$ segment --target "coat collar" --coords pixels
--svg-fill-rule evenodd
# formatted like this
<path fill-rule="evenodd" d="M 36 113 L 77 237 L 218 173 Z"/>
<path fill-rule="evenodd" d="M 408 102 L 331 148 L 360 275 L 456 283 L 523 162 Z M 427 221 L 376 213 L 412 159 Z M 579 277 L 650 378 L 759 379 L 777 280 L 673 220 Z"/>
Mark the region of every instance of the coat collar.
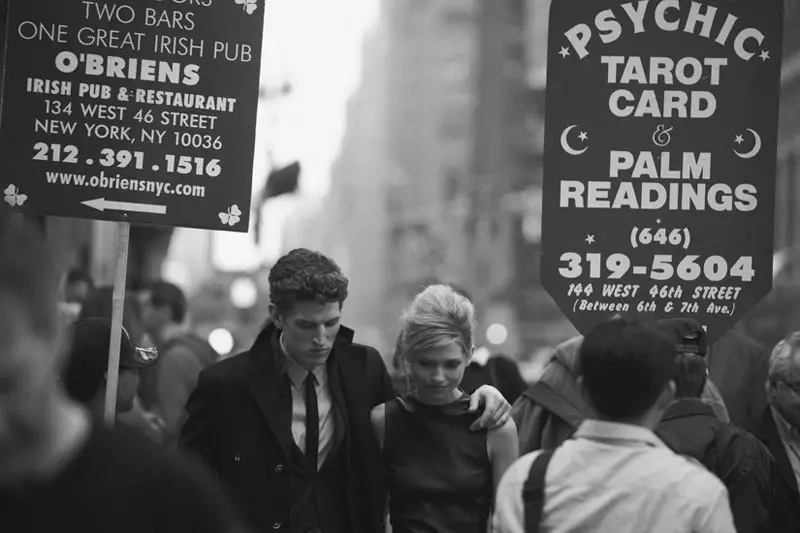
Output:
<path fill-rule="evenodd" d="M 678 400 L 671 405 L 663 415 L 663 420 L 666 421 L 696 416 L 708 416 L 716 418 L 714 408 L 704 403 L 698 398 L 685 398 Z"/>
<path fill-rule="evenodd" d="M 777 473 L 783 480 L 794 494 L 799 494 L 797 482 L 792 465 L 786 453 L 785 447 L 780 435 L 772 412 L 772 408 L 768 406 L 754 427 L 753 434 L 760 440 L 767 445 L 775 460 Z"/>
<path fill-rule="evenodd" d="M 278 370 L 277 362 L 280 355 L 278 345 L 278 336 L 281 332 L 271 323 L 260 333 L 248 354 L 251 365 L 246 377 L 249 387 L 258 406 L 286 456 L 290 456 L 293 440 L 291 429 L 291 408 L 285 408 L 287 402 L 291 404 L 291 395 L 288 389 L 288 381 L 282 379 L 282 375 Z M 350 361 L 350 356 L 337 359 L 335 365 L 329 365 L 329 378 L 338 383 L 338 376 L 331 376 L 331 366 L 342 376 L 342 381 L 347 381 L 354 369 L 350 369 L 357 361 Z M 351 345 L 354 334 L 352 329 L 341 327 L 335 341 L 331 358 L 336 357 L 337 351 L 345 350 Z M 343 389 L 339 386 L 333 386 L 334 394 L 339 394 L 338 389 Z"/>

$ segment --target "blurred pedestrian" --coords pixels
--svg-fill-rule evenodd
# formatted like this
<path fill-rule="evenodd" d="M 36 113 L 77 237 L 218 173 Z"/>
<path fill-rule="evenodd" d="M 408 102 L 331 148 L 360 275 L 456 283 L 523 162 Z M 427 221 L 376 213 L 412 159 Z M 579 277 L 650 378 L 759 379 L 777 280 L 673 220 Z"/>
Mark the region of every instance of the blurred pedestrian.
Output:
<path fill-rule="evenodd" d="M 559 345 L 555 350 L 540 379 L 529 387 L 515 403 L 511 412 L 519 431 L 520 450 L 522 454 L 541 449 L 554 449 L 571 436 L 585 419 L 596 416 L 592 407 L 585 399 L 578 384 L 578 353 L 584 337 L 575 337 Z M 696 346 L 704 355 L 706 350 L 705 333 L 696 321 L 689 319 L 666 319 L 657 322 L 656 326 L 671 338 L 676 346 L 689 345 Z M 702 400 L 712 407 L 719 420 L 727 422 L 729 418 L 723 400 L 710 378 L 705 384 Z"/>
<path fill-rule="evenodd" d="M 711 380 L 717 387 L 727 409 L 731 422 L 739 426 L 745 426 L 755 417 L 760 416 L 768 404 L 764 384 L 767 378 L 770 350 L 738 329 L 732 329 L 713 344 L 706 355 Z"/>
<path fill-rule="evenodd" d="M 190 533 L 232 533 L 241 531 L 240 522 L 220 491 L 203 471 L 183 457 L 165 451 L 121 429 L 111 431 L 95 421 L 84 406 L 70 398 L 59 381 L 69 343 L 69 327 L 58 312 L 59 277 L 39 231 L 29 228 L 19 219 L 0 212 L 0 313 L 4 317 L 0 361 L 0 518 L 3 532 L 79 531 L 83 533 Z"/>
<path fill-rule="evenodd" d="M 504 354 L 492 354 L 485 348 L 478 348 L 466 369 L 462 383 L 463 390 L 470 393 L 483 385 L 490 385 L 498 389 L 507 401 L 513 404 L 522 394 L 526 390 L 527 385 L 520 372 L 518 364 L 514 359 Z"/>
<path fill-rule="evenodd" d="M 78 269 L 73 269 L 64 277 L 63 298 L 60 304 L 61 309 L 70 320 L 76 320 L 80 314 L 83 304 L 93 289 L 94 285 L 91 276 L 85 271 Z"/>
<path fill-rule="evenodd" d="M 82 305 L 85 301 L 94 287 L 94 283 L 89 273 L 81 269 L 71 269 L 67 275 L 64 300 L 69 303 L 76 303 Z"/>
<path fill-rule="evenodd" d="M 106 392 L 107 372 L 111 334 L 111 321 L 103 318 L 80 319 L 72 325 L 72 343 L 69 351 L 63 376 L 65 389 L 73 399 L 87 406 L 97 420 L 103 420 Z M 157 353 L 153 350 L 135 347 L 127 331 L 122 327 L 119 361 L 116 408 L 117 415 L 132 410 L 139 382 L 139 370 L 153 365 L 157 359 Z"/>
<path fill-rule="evenodd" d="M 217 473 L 245 511 L 257 530 L 320 531 L 327 533 L 374 533 L 380 531 L 384 522 L 385 486 L 379 451 L 370 422 L 371 409 L 395 396 L 383 359 L 374 348 L 353 342 L 354 332 L 340 325 L 342 306 L 347 297 L 349 282 L 334 261 L 320 253 L 298 248 L 277 260 L 269 274 L 272 323 L 260 334 L 250 351 L 224 360 L 201 373 L 197 388 L 187 403 L 188 418 L 181 436 L 182 447 L 196 454 Z M 481 402 L 486 406 L 479 422 L 484 426 L 505 423 L 510 407 L 495 389 L 483 388 L 472 397 L 475 410 Z"/>
<path fill-rule="evenodd" d="M 171 446 L 177 445 L 180 431 L 186 419 L 185 404 L 196 387 L 200 372 L 218 361 L 219 357 L 208 342 L 191 332 L 187 324 L 188 310 L 187 300 L 182 290 L 174 284 L 158 281 L 150 284 L 142 293 L 142 323 L 153 340 L 160 355 L 158 365 L 143 373 L 141 392 L 145 408 L 157 414 L 164 423 L 164 444 Z"/>
<path fill-rule="evenodd" d="M 118 414 L 117 421 L 122 424 L 138 432 L 150 440 L 160 444 L 164 442 L 164 422 L 160 416 L 144 407 L 141 395 L 144 387 L 143 382 L 148 373 L 152 371 L 152 367 L 139 368 L 139 386 L 130 410 Z M 135 294 L 127 293 L 123 302 L 123 310 L 122 323 L 133 345 L 145 349 L 155 348 L 152 340 L 146 333 L 142 319 L 140 306 Z M 113 286 L 101 286 L 92 290 L 87 297 L 80 313 L 80 319 L 99 318 L 111 320 L 113 311 Z"/>
<path fill-rule="evenodd" d="M 599 533 L 685 532 L 735 533 L 727 492 L 721 481 L 700 465 L 671 451 L 654 433 L 664 412 L 674 401 L 676 345 L 673 340 L 651 327 L 621 319 L 597 325 L 587 334 L 580 346 L 578 359 L 581 370 L 579 383 L 597 415 L 583 421 L 573 437 L 554 450 L 533 452 L 522 457 L 508 470 L 500 484 L 494 521 L 495 531 L 499 533 L 565 532 L 588 531 Z"/>
<path fill-rule="evenodd" d="M 768 405 L 759 416 L 752 420 L 749 426 L 750 431 L 767 446 L 775 459 L 777 473 L 773 488 L 774 492 L 773 505 L 771 511 L 771 522 L 770 533 L 800 532 L 800 465 L 800 332 L 796 332 L 777 344 L 770 355 L 767 380 L 765 387 L 768 400 Z"/>
<path fill-rule="evenodd" d="M 518 453 L 516 427 L 511 420 L 496 430 L 475 432 L 469 430 L 477 415 L 470 412 L 470 397 L 460 386 L 474 347 L 475 311 L 469 300 L 446 285 L 431 285 L 419 293 L 403 316 L 403 358 L 406 362 L 413 391 L 376 407 L 372 412 L 372 424 L 379 442 L 388 476 L 392 533 L 411 533 L 419 531 L 486 531 L 495 489 L 506 468 L 516 459 Z"/>
<path fill-rule="evenodd" d="M 737 533 L 765 533 L 769 528 L 773 497 L 772 487 L 775 470 L 775 462 L 768 449 L 751 434 L 733 424 L 720 421 L 715 415 L 713 408 L 700 400 L 708 375 L 706 360 L 697 350 L 686 350 L 678 354 L 675 379 L 676 387 L 676 399 L 665 413 L 656 433 L 674 452 L 694 458 L 719 478 L 726 485 Z"/>

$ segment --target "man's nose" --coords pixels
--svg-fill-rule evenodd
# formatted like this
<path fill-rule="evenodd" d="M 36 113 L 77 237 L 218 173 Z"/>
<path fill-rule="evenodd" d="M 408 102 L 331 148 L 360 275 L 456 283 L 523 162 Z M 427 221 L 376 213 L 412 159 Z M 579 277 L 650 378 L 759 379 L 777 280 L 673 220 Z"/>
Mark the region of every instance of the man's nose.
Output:
<path fill-rule="evenodd" d="M 320 326 L 320 327 L 316 329 L 313 340 L 314 340 L 314 343 L 321 346 L 325 344 L 326 336 L 326 329 L 324 326 Z"/>

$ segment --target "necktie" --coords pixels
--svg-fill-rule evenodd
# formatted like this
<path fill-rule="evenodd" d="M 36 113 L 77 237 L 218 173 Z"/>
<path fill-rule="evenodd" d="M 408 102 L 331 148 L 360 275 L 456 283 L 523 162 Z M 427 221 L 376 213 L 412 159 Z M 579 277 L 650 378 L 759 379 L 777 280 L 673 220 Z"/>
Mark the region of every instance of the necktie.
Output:
<path fill-rule="evenodd" d="M 305 382 L 306 426 L 305 454 L 310 466 L 317 471 L 319 440 L 319 415 L 316 388 L 316 379 L 310 371 Z"/>

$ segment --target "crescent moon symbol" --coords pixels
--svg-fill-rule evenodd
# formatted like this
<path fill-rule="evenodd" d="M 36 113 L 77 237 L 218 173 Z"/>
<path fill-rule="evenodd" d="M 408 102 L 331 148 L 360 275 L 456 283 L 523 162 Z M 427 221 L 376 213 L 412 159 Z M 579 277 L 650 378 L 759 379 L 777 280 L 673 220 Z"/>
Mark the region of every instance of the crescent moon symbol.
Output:
<path fill-rule="evenodd" d="M 568 135 L 571 130 L 577 127 L 577 125 L 571 125 L 566 128 L 562 133 L 561 138 L 561 145 L 564 151 L 569 154 L 574 156 L 583 154 L 588 148 L 587 146 L 580 150 L 576 150 L 569 145 L 568 140 Z"/>
<path fill-rule="evenodd" d="M 743 159 L 749 159 L 754 157 L 760 152 L 762 145 L 761 136 L 754 130 L 747 127 L 747 131 L 751 133 L 755 139 L 755 143 L 753 149 L 749 152 L 743 154 L 739 152 L 734 149 L 734 153 L 739 157 Z"/>

